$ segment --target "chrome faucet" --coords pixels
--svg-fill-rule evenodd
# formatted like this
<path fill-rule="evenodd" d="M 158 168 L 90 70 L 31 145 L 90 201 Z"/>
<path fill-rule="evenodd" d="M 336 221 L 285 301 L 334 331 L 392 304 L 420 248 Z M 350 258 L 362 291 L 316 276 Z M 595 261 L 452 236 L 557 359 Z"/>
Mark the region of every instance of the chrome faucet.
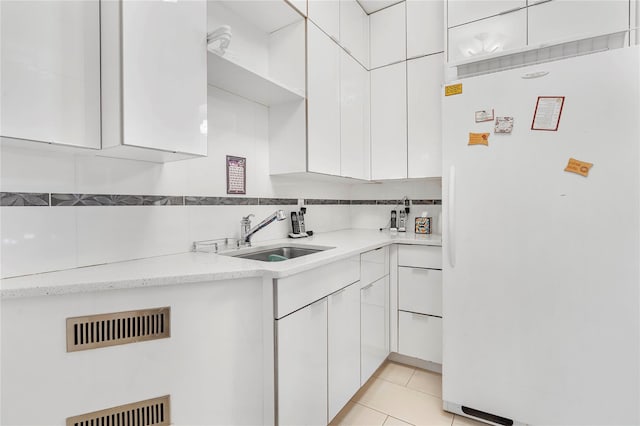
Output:
<path fill-rule="evenodd" d="M 285 211 L 281 210 L 277 210 L 257 225 L 251 229 L 251 222 L 250 217 L 255 215 L 251 214 L 242 218 L 241 223 L 241 240 L 245 245 L 250 246 L 251 244 L 251 240 L 252 235 L 264 228 L 274 221 L 281 221 L 286 219 Z"/>

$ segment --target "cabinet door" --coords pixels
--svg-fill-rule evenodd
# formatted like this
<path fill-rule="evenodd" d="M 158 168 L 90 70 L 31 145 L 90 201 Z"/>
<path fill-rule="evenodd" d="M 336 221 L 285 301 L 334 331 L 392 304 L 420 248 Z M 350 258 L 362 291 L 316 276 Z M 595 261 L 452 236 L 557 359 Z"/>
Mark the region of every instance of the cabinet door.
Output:
<path fill-rule="evenodd" d="M 392 65 L 373 70 L 370 75 L 371 79 L 371 169 L 372 179 L 399 179 L 407 177 L 407 122 L 406 61 Z"/>
<path fill-rule="evenodd" d="M 340 147 L 341 151 L 340 160 L 340 176 L 362 179 L 370 179 L 370 134 L 369 130 L 370 116 L 370 97 L 369 72 L 361 65 L 344 51 L 340 50 L 341 57 L 340 86 Z"/>
<path fill-rule="evenodd" d="M 503 51 L 525 47 L 527 43 L 526 19 L 527 13 L 526 8 L 517 11 L 448 29 L 448 60 L 452 62 L 470 59 L 476 57 L 480 57 Z"/>
<path fill-rule="evenodd" d="M 369 17 L 356 0 L 340 0 L 340 45 L 346 50 L 363 65 L 368 68 L 369 66 Z"/>
<path fill-rule="evenodd" d="M 406 18 L 405 1 L 381 10 L 370 15 L 370 68 L 375 68 L 401 61 L 406 59 Z"/>
<path fill-rule="evenodd" d="M 362 284 L 366 285 L 378 280 L 389 274 L 389 247 L 382 247 L 360 254 L 361 268 L 360 279 Z"/>
<path fill-rule="evenodd" d="M 340 175 L 340 78 L 339 74 L 340 48 L 317 27 L 309 21 L 307 39 L 308 46 L 307 54 L 308 143 L 308 171 L 335 175 Z"/>
<path fill-rule="evenodd" d="M 10 1 L 0 1 L 0 9 L 1 117 L 0 136 L 98 149 L 101 143 L 100 136 L 100 13 L 98 0 L 76 1 Z"/>
<path fill-rule="evenodd" d="M 573 38 L 580 38 L 608 34 L 629 29 L 629 0 L 585 0 L 581 1 L 571 0 L 555 0 L 547 3 L 534 5 L 528 9 L 528 44 L 534 46 L 541 44 Z"/>
<path fill-rule="evenodd" d="M 493 16 L 514 9 L 526 7 L 528 1 L 524 0 L 448 0 L 447 5 L 448 11 L 447 20 L 449 28 L 455 26 L 477 20 Z"/>
<path fill-rule="evenodd" d="M 333 294 L 328 297 L 328 400 L 329 420 L 333 419 L 337 413 L 341 410 L 360 387 L 360 283 L 357 282 Z"/>
<path fill-rule="evenodd" d="M 277 333 L 277 379 L 278 425 L 327 425 L 327 299 L 325 298 L 288 316 L 276 321 Z"/>
<path fill-rule="evenodd" d="M 340 0 L 308 0 L 308 18 L 337 42 L 340 40 Z"/>
<path fill-rule="evenodd" d="M 443 80 L 444 54 L 440 53 L 407 61 L 408 130 L 408 178 L 442 177 L 441 95 Z"/>
<path fill-rule="evenodd" d="M 417 268 L 398 267 L 398 309 L 400 310 L 436 316 L 442 316 L 442 271 L 438 270 Z"/>
<path fill-rule="evenodd" d="M 360 301 L 361 299 L 361 384 L 364 384 L 373 374 L 386 358 L 389 353 L 389 276 L 385 277 L 371 284 L 364 286 L 361 290 Z"/>
<path fill-rule="evenodd" d="M 442 364 L 442 318 L 438 317 L 407 312 L 399 311 L 399 353 L 405 355 L 440 364 Z"/>
<path fill-rule="evenodd" d="M 444 51 L 444 25 L 443 21 L 445 0 L 406 0 L 407 27 L 407 58 L 411 58 Z"/>
<path fill-rule="evenodd" d="M 121 6 L 122 22 L 122 82 L 123 144 L 167 151 L 207 155 L 207 135 L 206 131 L 207 113 L 206 0 L 181 2 L 145 1 L 124 1 Z"/>

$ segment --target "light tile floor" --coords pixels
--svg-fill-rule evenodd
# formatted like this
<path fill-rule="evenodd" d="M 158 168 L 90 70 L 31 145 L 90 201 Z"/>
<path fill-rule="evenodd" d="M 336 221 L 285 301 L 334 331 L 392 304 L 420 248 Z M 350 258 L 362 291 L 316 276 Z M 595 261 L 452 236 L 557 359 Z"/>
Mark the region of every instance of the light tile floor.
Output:
<path fill-rule="evenodd" d="M 439 374 L 393 362 L 386 362 L 376 372 L 373 376 L 334 419 L 330 425 L 377 426 L 405 426 L 409 425 L 422 426 L 487 426 L 482 423 L 446 412 L 442 410 L 442 380 Z"/>

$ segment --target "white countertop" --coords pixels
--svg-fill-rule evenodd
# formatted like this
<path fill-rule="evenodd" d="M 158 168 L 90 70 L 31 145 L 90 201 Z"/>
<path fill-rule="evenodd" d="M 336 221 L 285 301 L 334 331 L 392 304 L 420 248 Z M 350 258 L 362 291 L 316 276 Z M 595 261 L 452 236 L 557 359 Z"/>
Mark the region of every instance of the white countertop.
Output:
<path fill-rule="evenodd" d="M 265 262 L 232 257 L 210 253 L 196 253 L 192 252 L 134 260 L 10 278 L 0 280 L 0 295 L 1 299 L 98 291 L 103 290 L 172 285 L 241 278 L 256 277 L 280 278 L 298 273 L 389 244 L 441 245 L 441 236 L 432 234 L 424 235 L 409 233 L 392 233 L 388 231 L 366 230 L 343 230 L 317 234 L 312 237 L 301 239 L 285 239 L 254 243 L 253 247 L 270 246 L 278 244 L 330 246 L 335 248 L 282 262 Z"/>

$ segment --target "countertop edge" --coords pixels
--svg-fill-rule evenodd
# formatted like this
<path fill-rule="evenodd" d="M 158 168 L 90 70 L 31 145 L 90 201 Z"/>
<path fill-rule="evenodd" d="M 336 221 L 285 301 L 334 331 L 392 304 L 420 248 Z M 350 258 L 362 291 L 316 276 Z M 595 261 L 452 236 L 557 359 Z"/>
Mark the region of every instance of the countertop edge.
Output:
<path fill-rule="evenodd" d="M 336 244 L 336 252 L 327 251 L 325 256 L 311 259 L 307 258 L 303 260 L 293 259 L 283 267 L 282 263 L 271 264 L 258 262 L 230 267 L 229 270 L 213 271 L 202 273 L 152 276 L 141 278 L 121 278 L 96 280 L 90 279 L 69 284 L 49 284 L 0 289 L 0 300 L 8 300 L 33 297 L 85 293 L 103 291 L 167 286 L 182 284 L 194 284 L 217 281 L 247 278 L 280 279 L 301 273 L 381 247 L 397 244 L 404 245 L 441 246 L 441 240 L 436 235 L 434 239 L 421 240 L 394 234 L 387 234 L 378 240 L 371 241 L 345 249 Z M 96 267 L 86 267 L 62 271 L 30 275 L 19 277 L 2 279 L 0 282 L 16 279 L 27 281 L 31 278 L 37 279 L 43 276 L 56 277 L 52 274 L 67 273 L 82 269 L 86 271 Z M 153 258 L 149 258 L 122 262 L 127 263 L 131 266 L 146 260 L 162 258 L 166 256 L 160 256 Z M 313 243 L 327 244 L 331 242 L 331 236 L 324 235 L 321 241 L 314 241 Z M 186 252 L 177 255 L 187 257 L 191 255 L 197 256 L 203 254 Z M 335 231 L 327 234 L 336 234 L 350 231 Z M 207 256 L 221 256 L 216 254 L 205 254 Z M 275 241 L 264 241 L 265 245 Z M 117 265 L 121 262 L 107 265 Z"/>

